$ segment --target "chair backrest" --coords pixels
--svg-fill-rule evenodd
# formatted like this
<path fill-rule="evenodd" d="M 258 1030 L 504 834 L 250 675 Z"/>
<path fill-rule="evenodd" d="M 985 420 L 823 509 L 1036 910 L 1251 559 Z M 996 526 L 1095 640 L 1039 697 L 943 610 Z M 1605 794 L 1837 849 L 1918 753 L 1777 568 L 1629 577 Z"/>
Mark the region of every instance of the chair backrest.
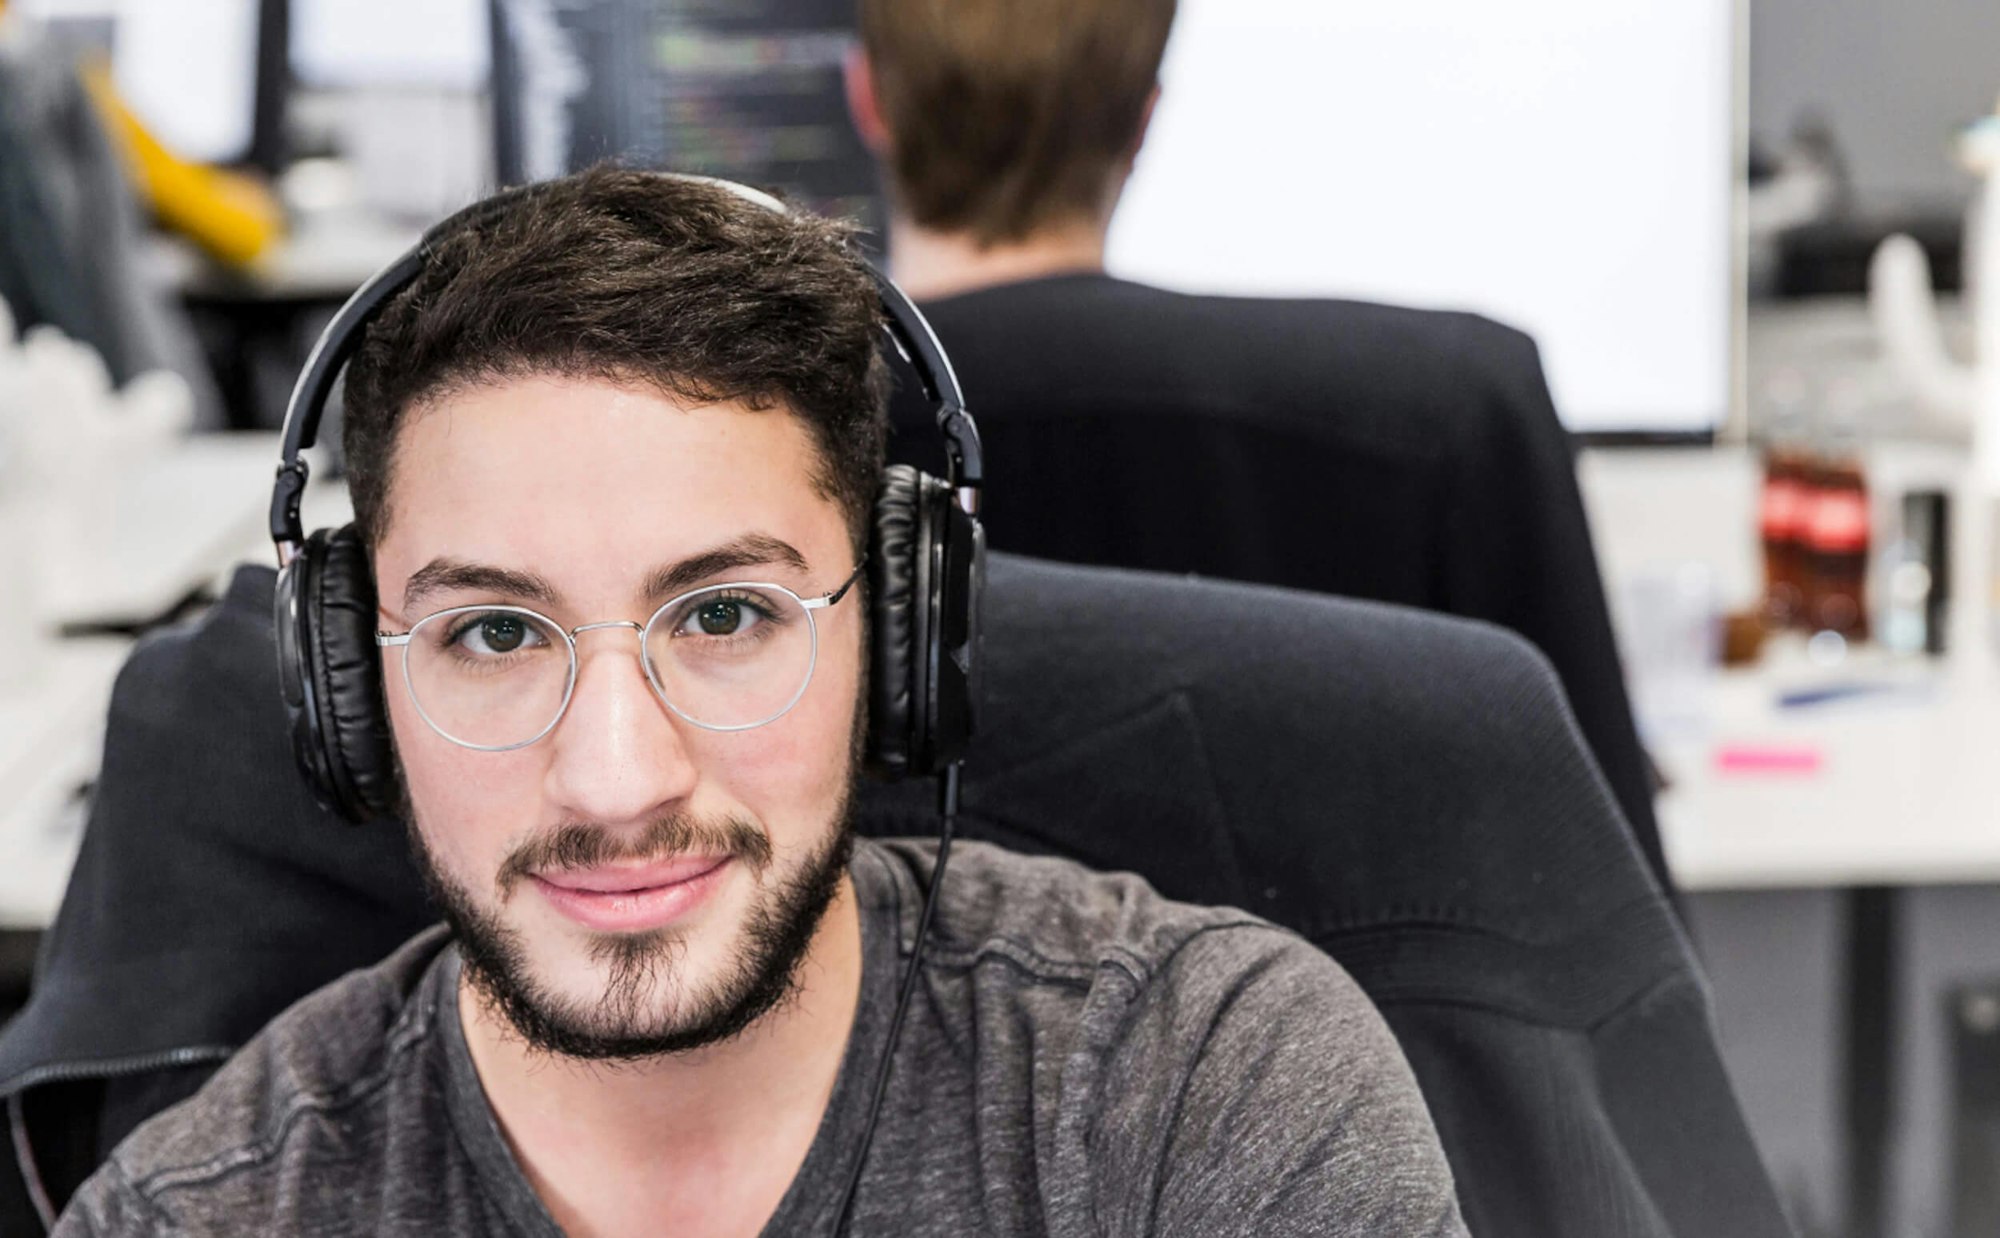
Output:
<path fill-rule="evenodd" d="M 1172 897 L 1244 906 L 1301 932 L 1342 962 L 1381 1007 L 1418 1073 L 1453 1165 L 1469 1226 L 1480 1235 L 1779 1235 L 1787 1232 L 1714 1048 L 1705 991 L 1680 932 L 1641 863 L 1544 661 L 1520 640 L 1485 625 L 1293 592 L 1052 565 L 995 555 L 988 598 L 983 728 L 969 759 L 962 825 L 967 835 L 1141 873 Z M 96 1068 L 119 1078 L 83 1100 L 108 1139 L 119 1133 L 103 1109 L 153 1070 L 204 1069 L 294 997 L 373 957 L 426 917 L 397 831 L 348 829 L 320 815 L 291 776 L 278 708 L 268 617 L 269 571 L 245 568 L 222 604 L 191 628 L 143 644 L 116 691 L 100 799 L 29 1010 L 0 1040 L 0 1094 Z M 870 786 L 859 810 L 872 833 L 927 832 L 933 825 L 929 786 Z"/>

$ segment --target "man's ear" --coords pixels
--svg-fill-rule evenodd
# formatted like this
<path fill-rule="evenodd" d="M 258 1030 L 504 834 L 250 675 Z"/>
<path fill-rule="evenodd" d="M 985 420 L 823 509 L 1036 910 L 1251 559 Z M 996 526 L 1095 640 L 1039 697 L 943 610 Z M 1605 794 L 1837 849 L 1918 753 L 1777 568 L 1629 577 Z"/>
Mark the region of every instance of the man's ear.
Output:
<path fill-rule="evenodd" d="M 889 157 L 892 139 L 880 109 L 872 65 L 864 49 L 857 43 L 849 48 L 843 60 L 843 72 L 846 100 L 851 119 L 863 143 L 874 157 L 881 161 Z"/>

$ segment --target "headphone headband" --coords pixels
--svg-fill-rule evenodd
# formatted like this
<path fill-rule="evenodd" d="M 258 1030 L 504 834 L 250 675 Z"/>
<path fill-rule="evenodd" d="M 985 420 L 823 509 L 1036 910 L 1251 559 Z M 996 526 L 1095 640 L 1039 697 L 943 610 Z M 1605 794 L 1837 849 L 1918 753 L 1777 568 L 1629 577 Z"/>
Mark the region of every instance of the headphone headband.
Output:
<path fill-rule="evenodd" d="M 269 516 L 270 533 L 284 563 L 305 543 L 299 504 L 309 479 L 309 467 L 300 454 L 315 443 L 324 408 L 340 370 L 359 345 L 368 324 L 388 300 L 418 278 L 441 239 L 490 220 L 539 191 L 538 184 L 511 188 L 468 206 L 428 229 L 417 244 L 373 276 L 344 303 L 313 348 L 288 401 L 281 453 Z M 977 515 L 984 465 L 977 428 L 967 413 L 955 374 L 926 319 L 901 289 L 873 263 L 864 261 L 885 314 L 884 327 L 897 351 L 915 371 L 933 408 L 946 451 L 948 480 L 958 504 L 968 515 Z M 716 178 L 659 171 L 653 176 L 720 187 L 764 209 L 785 213 L 783 202 L 755 188 Z"/>

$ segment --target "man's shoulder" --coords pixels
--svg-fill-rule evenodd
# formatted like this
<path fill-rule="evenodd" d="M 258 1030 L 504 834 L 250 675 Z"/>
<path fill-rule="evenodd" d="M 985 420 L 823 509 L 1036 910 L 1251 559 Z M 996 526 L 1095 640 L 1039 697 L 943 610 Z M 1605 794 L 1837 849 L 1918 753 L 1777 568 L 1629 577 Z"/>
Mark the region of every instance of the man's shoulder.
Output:
<path fill-rule="evenodd" d="M 1068 323 L 1086 319 L 1103 319 L 1109 336 L 1124 331 L 1200 326 L 1230 331 L 1261 324 L 1293 324 L 1303 328 L 1348 327 L 1389 341 L 1446 347 L 1497 340 L 1528 340 L 1521 331 L 1474 312 L 1328 297 L 1262 296 L 1185 292 L 1105 275 L 1018 281 L 924 303 L 927 316 L 955 325 L 981 323 Z"/>
<path fill-rule="evenodd" d="M 1205 416 L 1435 448 L 1438 428 L 1482 416 L 1507 416 L 1508 400 L 1495 395 L 1542 376 L 1534 340 L 1515 328 L 1471 312 L 1322 298 L 1277 298 L 1191 294 L 1108 278 L 1032 281 L 986 289 L 925 307 L 981 411 L 1001 422 L 1088 409 L 1199 410 Z"/>
<path fill-rule="evenodd" d="M 1142 991 L 1171 974 L 1177 980 L 1190 972 L 1222 974 L 1269 967 L 1304 971 L 1351 986 L 1336 963 L 1292 932 L 1240 909 L 1192 904 L 1166 898 L 1136 873 L 1098 871 L 1064 858 L 1028 855 L 981 842 L 958 842 L 952 852 L 926 957 L 932 967 L 960 969 L 1002 962 L 1028 981 L 1088 988 L 1112 972 Z M 900 888 L 912 892 L 928 877 L 937 849 L 929 841 L 893 840 L 879 845 L 879 853 L 905 875 Z"/>
<path fill-rule="evenodd" d="M 953 850 L 926 964 L 936 991 L 957 993 L 929 1007 L 954 1044 L 970 1045 L 968 1072 L 995 1088 L 981 1114 L 1026 1104 L 1019 1090 L 1024 1076 L 1040 1080 L 1026 1128 L 1046 1113 L 1051 1122 L 1044 1188 L 1070 1203 L 1086 1197 L 1106 1232 L 1460 1234 L 1449 1171 L 1410 1069 L 1376 1008 L 1337 962 L 1297 935 L 1241 910 L 1191 905 L 1164 898 L 1139 878 L 967 842 Z M 934 844 L 901 839 L 870 850 L 897 870 L 906 936 L 915 888 L 930 872 Z M 1216 1147 L 1234 1150 L 1226 1166 L 1215 1161 Z"/>
<path fill-rule="evenodd" d="M 271 1022 L 229 1060 L 194 1096 L 146 1121 L 119 1145 L 102 1175 L 134 1197 L 126 1206 L 145 1205 L 173 1213 L 166 1205 L 175 1194 L 203 1190 L 229 1178 L 244 1184 L 256 1168 L 283 1160 L 296 1142 L 366 1142 L 379 1130 L 364 1112 L 381 1099 L 389 1082 L 408 1068 L 411 1050 L 431 1032 L 438 1004 L 421 982 L 450 939 L 441 925 L 419 934 L 378 965 L 350 973 L 302 999 Z M 316 1154 L 360 1151 L 316 1146 Z"/>

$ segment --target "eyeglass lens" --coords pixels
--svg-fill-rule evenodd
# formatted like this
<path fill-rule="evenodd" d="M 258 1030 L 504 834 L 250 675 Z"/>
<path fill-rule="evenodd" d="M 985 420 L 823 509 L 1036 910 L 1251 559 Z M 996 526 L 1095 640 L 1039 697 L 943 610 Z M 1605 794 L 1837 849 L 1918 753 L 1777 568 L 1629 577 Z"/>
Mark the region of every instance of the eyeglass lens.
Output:
<path fill-rule="evenodd" d="M 741 729 L 765 723 L 786 712 L 804 691 L 816 656 L 811 612 L 790 592 L 766 586 L 725 585 L 688 594 L 656 612 L 644 633 L 644 660 L 650 683 L 665 703 L 688 721 L 712 729 Z M 556 723 L 566 706 L 577 672 L 575 648 L 560 626 L 533 612 L 511 606 L 450 609 L 428 617 L 414 627 L 404 651 L 406 677 L 415 704 L 433 728 L 461 745 L 495 749 L 518 747 L 536 740 Z"/>

